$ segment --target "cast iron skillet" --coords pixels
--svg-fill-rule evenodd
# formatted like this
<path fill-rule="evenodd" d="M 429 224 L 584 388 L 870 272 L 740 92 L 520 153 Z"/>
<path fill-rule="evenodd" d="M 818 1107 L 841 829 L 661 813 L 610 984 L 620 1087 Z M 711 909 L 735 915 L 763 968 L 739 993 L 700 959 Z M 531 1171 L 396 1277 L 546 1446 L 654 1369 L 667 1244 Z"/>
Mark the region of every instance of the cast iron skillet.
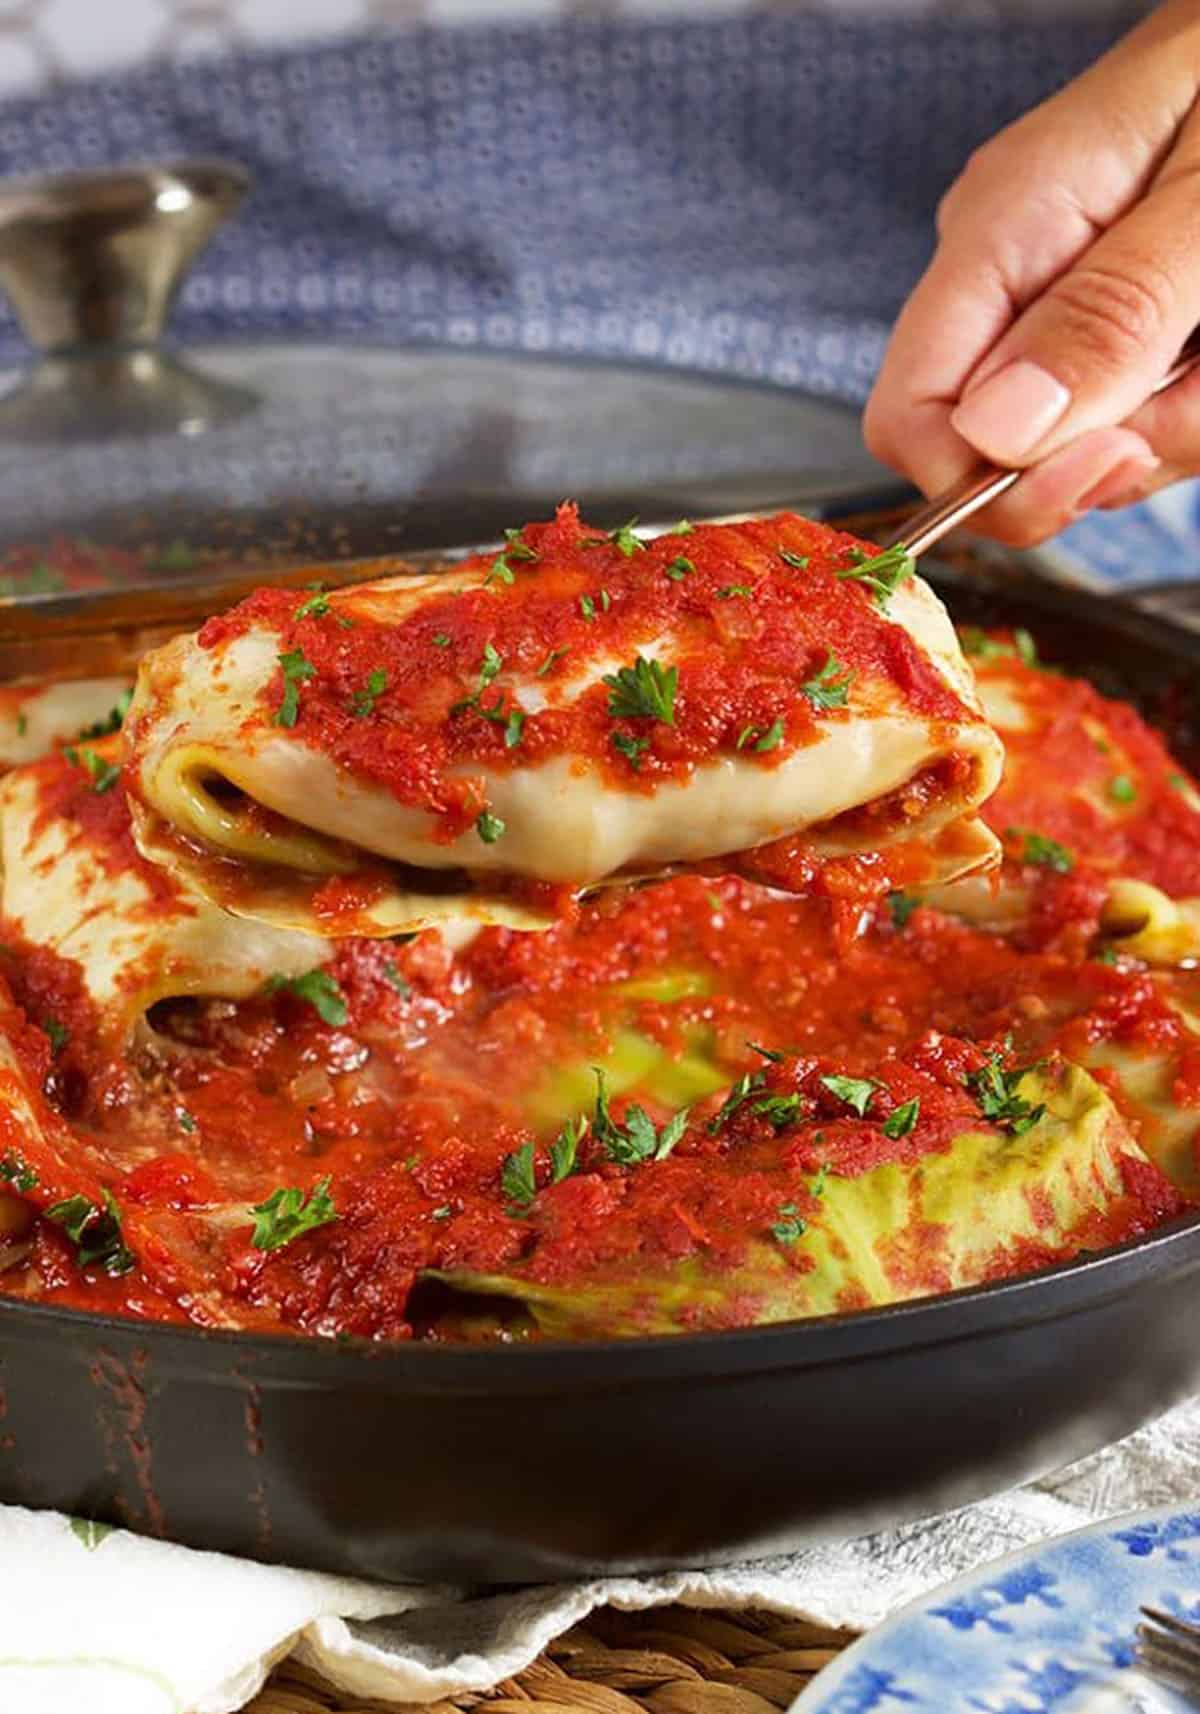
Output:
<path fill-rule="evenodd" d="M 974 1499 L 1087 1454 L 1200 1386 L 1200 1213 L 1135 1243 L 1039 1275 L 875 1312 L 712 1335 L 524 1348 L 460 1349 L 321 1342 L 136 1324 L 0 1299 L 0 1500 L 57 1508 L 208 1548 L 369 1576 L 507 1582 L 707 1564 L 897 1523 Z M 971 574 L 929 567 L 960 620 L 1029 625 L 1048 659 L 1084 671 L 1168 723 L 1185 754 L 1200 727 L 1200 637 L 1104 597 L 1050 586 L 1012 567 Z"/>

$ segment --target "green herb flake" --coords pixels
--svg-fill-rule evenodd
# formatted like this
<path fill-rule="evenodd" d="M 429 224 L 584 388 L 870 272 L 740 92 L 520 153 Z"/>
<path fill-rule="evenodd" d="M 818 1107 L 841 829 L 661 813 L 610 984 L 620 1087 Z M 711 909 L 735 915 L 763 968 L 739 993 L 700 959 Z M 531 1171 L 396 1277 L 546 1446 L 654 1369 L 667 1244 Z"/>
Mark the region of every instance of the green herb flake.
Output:
<path fill-rule="evenodd" d="M 738 597 L 754 598 L 755 591 L 752 587 L 741 584 L 728 584 L 717 591 L 717 598 L 723 600 Z"/>
<path fill-rule="evenodd" d="M 817 710 L 826 710 L 845 707 L 848 703 L 849 691 L 854 676 L 833 653 L 829 652 L 819 670 L 800 685 L 800 691 Z"/>
<path fill-rule="evenodd" d="M 640 771 L 642 754 L 649 748 L 651 741 L 650 736 L 635 737 L 623 732 L 614 732 L 611 737 L 612 746 L 627 759 L 635 772 Z"/>
<path fill-rule="evenodd" d="M 645 550 L 645 544 L 633 532 L 638 521 L 637 517 L 633 517 L 625 524 L 608 533 L 606 540 L 614 545 L 624 557 L 631 558 L 637 553 Z"/>
<path fill-rule="evenodd" d="M 981 1069 L 967 1075 L 965 1085 L 976 1100 L 983 1116 L 1006 1128 L 1014 1135 L 1021 1135 L 1039 1121 L 1045 1113 L 1045 1104 L 1033 1105 L 1017 1093 L 1017 1086 L 1029 1067 L 1019 1068 L 1007 1072 L 1002 1068 L 999 1056 L 995 1054 Z"/>
<path fill-rule="evenodd" d="M 18 736 L 24 736 L 28 730 L 28 715 L 23 711 L 19 711 L 16 717 L 16 731 Z"/>
<path fill-rule="evenodd" d="M 681 1108 L 662 1128 L 656 1128 L 645 1109 L 635 1104 L 627 1108 L 623 1122 L 616 1121 L 611 1114 L 604 1071 L 593 1066 L 597 1089 L 592 1128 L 596 1141 L 613 1161 L 623 1165 L 632 1166 L 651 1160 L 663 1160 L 672 1152 L 686 1129 L 691 1108 Z"/>
<path fill-rule="evenodd" d="M 819 1079 L 822 1085 L 854 1111 L 859 1117 L 864 1117 L 875 1091 L 880 1086 L 874 1079 L 860 1079 L 837 1075 L 826 1075 Z"/>
<path fill-rule="evenodd" d="M 330 1194 L 331 1175 L 326 1175 L 315 1184 L 307 1195 L 300 1188 L 290 1187 L 276 1189 L 264 1202 L 253 1206 L 251 1212 L 256 1216 L 250 1241 L 252 1246 L 260 1251 L 269 1252 L 282 1248 L 304 1234 L 338 1219 L 338 1211 Z"/>
<path fill-rule="evenodd" d="M 354 716 L 360 718 L 370 715 L 373 711 L 376 702 L 388 687 L 388 673 L 382 669 L 374 669 L 368 676 L 365 688 L 355 693 L 351 703 L 351 711 Z"/>
<path fill-rule="evenodd" d="M 765 1119 L 777 1132 L 786 1128 L 802 1115 L 803 1097 L 797 1093 L 767 1095 L 750 1103 L 747 1110 L 755 1116 Z"/>
<path fill-rule="evenodd" d="M 485 809 L 477 816 L 475 825 L 478 836 L 486 844 L 494 844 L 503 836 L 506 830 L 506 825 L 504 821 Z"/>
<path fill-rule="evenodd" d="M 45 1208 L 45 1217 L 62 1228 L 75 1247 L 77 1264 L 82 1268 L 98 1264 L 111 1277 L 119 1277 L 135 1268 L 135 1258 L 124 1243 L 118 1206 L 110 1191 L 104 1188 L 99 1206 L 83 1195 L 76 1195 Z"/>
<path fill-rule="evenodd" d="M 180 1129 L 189 1134 L 195 1133 L 198 1128 L 196 1119 L 186 1109 L 178 1108 L 175 1117 Z"/>
<path fill-rule="evenodd" d="M 785 1055 L 779 1051 L 767 1048 L 753 1041 L 747 1040 L 746 1046 L 770 1063 L 780 1063 L 785 1059 Z"/>
<path fill-rule="evenodd" d="M 794 569 L 803 570 L 809 566 L 811 556 L 798 554 L 781 547 L 777 550 L 781 560 L 786 564 Z"/>
<path fill-rule="evenodd" d="M 708 1121 L 706 1129 L 711 1136 L 719 1133 L 744 1103 L 763 1087 L 766 1077 L 764 1068 L 751 1073 L 745 1073 L 733 1084 L 721 1107 L 713 1118 Z"/>
<path fill-rule="evenodd" d="M 596 609 L 594 599 L 589 595 L 585 594 L 579 597 L 579 610 L 585 621 L 592 622 L 596 616 Z"/>
<path fill-rule="evenodd" d="M 514 1208 L 524 1210 L 532 1203 L 537 1193 L 533 1143 L 526 1143 L 506 1157 L 502 1164 L 500 1178 L 502 1192 L 507 1202 Z"/>
<path fill-rule="evenodd" d="M 891 891 L 887 896 L 886 901 L 893 925 L 897 930 L 903 930 L 921 901 L 917 896 L 901 891 Z"/>
<path fill-rule="evenodd" d="M 412 989 L 410 984 L 393 961 L 389 960 L 382 965 L 382 974 L 385 981 L 404 999 L 411 998 Z"/>
<path fill-rule="evenodd" d="M 799 1240 L 807 1230 L 807 1225 L 804 1219 L 798 1215 L 796 1204 L 792 1202 L 786 1202 L 780 1205 L 778 1212 L 779 1218 L 770 1228 L 771 1234 L 781 1245 L 790 1246 Z"/>
<path fill-rule="evenodd" d="M 1035 640 L 1032 635 L 1027 629 L 1019 627 L 1013 631 L 1013 641 L 1017 656 L 1024 665 L 1031 667 L 1037 667 L 1041 665 Z"/>
<path fill-rule="evenodd" d="M 514 708 L 507 716 L 504 722 L 504 740 L 506 748 L 511 749 L 518 747 L 521 742 L 526 715 L 520 708 Z"/>
<path fill-rule="evenodd" d="M 23 1195 L 34 1189 L 39 1182 L 38 1174 L 31 1169 L 20 1155 L 14 1152 L 8 1152 L 0 1161 L 0 1178 L 11 1185 L 18 1193 Z"/>
<path fill-rule="evenodd" d="M 79 742 L 100 738 L 120 730 L 132 700 L 133 688 L 129 686 L 118 698 L 115 704 L 102 719 L 82 729 L 78 735 Z M 23 714 L 18 721 L 18 731 L 24 733 L 27 723 Z"/>
<path fill-rule="evenodd" d="M 910 1134 L 916 1127 L 920 1110 L 920 1097 L 915 1097 L 896 1107 L 885 1121 L 882 1128 L 885 1136 L 892 1140 L 897 1140 Z"/>
<path fill-rule="evenodd" d="M 433 646 L 442 649 L 448 648 L 452 642 L 449 634 L 439 631 L 433 635 L 432 640 Z"/>
<path fill-rule="evenodd" d="M 333 1027 L 340 1027 L 348 1021 L 348 1010 L 344 996 L 338 983 L 328 970 L 318 967 L 296 977 L 272 976 L 265 985 L 264 992 L 268 994 L 287 992 L 312 1006 L 324 1023 Z"/>
<path fill-rule="evenodd" d="M 681 519 L 665 533 L 676 536 L 685 536 L 694 533 L 695 527 L 689 520 Z"/>
<path fill-rule="evenodd" d="M 817 1199 L 823 1197 L 829 1173 L 828 1163 L 822 1162 L 810 1186 L 810 1194 Z M 819 1132 L 816 1141 L 824 1140 Z"/>
<path fill-rule="evenodd" d="M 897 544 L 874 555 L 864 555 L 861 550 L 854 550 L 854 563 L 837 571 L 838 579 L 861 582 L 872 591 L 879 606 L 886 611 L 888 602 L 902 583 L 912 576 L 915 570 L 915 562 L 911 554 Z"/>
<path fill-rule="evenodd" d="M 316 669 L 300 650 L 291 650 L 279 654 L 277 658 L 284 680 L 283 696 L 274 716 L 274 724 L 290 728 L 296 725 L 299 713 L 299 690 L 301 685 L 315 676 Z"/>
<path fill-rule="evenodd" d="M 321 585 L 314 586 L 316 592 L 303 601 L 292 615 L 294 623 L 306 618 L 319 618 L 328 615 L 330 608 L 328 597 Z"/>
<path fill-rule="evenodd" d="M 566 1121 L 551 1145 L 550 1151 L 551 1169 L 551 1184 L 558 1184 L 577 1171 L 578 1149 L 588 1129 L 588 1122 L 585 1116 L 579 1115 L 574 1119 Z"/>
<path fill-rule="evenodd" d="M 88 1552 L 94 1552 L 113 1531 L 115 1526 L 85 1518 L 72 1517 L 67 1520 L 72 1534 Z"/>
<path fill-rule="evenodd" d="M 766 753 L 775 749 L 783 739 L 785 734 L 785 722 L 780 718 L 776 718 L 764 734 L 755 741 L 753 748 L 758 753 Z"/>
<path fill-rule="evenodd" d="M 1105 946 L 1094 954 L 1095 960 L 1107 966 L 1114 967 L 1119 967 L 1119 959 L 1116 950 L 1111 946 Z"/>
<path fill-rule="evenodd" d="M 1123 774 L 1112 776 L 1108 783 L 1108 794 L 1113 801 L 1122 804 L 1130 804 L 1137 800 L 1137 790 L 1134 782 L 1130 776 Z"/>
<path fill-rule="evenodd" d="M 70 763 L 83 769 L 91 779 L 93 792 L 98 795 L 108 792 L 120 778 L 121 770 L 120 765 L 107 762 L 93 750 L 85 746 L 65 748 L 63 754 Z"/>
<path fill-rule="evenodd" d="M 452 1217 L 454 1211 L 451 1205 L 447 1204 L 443 1204 L 433 1209 L 430 1216 L 431 1220 L 438 1222 L 444 1221 Z"/>
<path fill-rule="evenodd" d="M 667 578 L 677 582 L 694 573 L 696 569 L 694 563 L 690 558 L 681 555 L 672 560 L 664 569 Z"/>
<path fill-rule="evenodd" d="M 557 662 L 568 654 L 569 649 L 564 646 L 550 651 L 536 671 L 535 677 L 545 677 Z"/>
<path fill-rule="evenodd" d="M 1039 833 L 1013 827 L 1006 830 L 1005 838 L 1019 842 L 1018 860 L 1025 864 L 1047 868 L 1059 874 L 1068 874 L 1074 869 L 1075 857 L 1069 849 L 1057 841 Z"/>
<path fill-rule="evenodd" d="M 53 1054 L 58 1055 L 70 1040 L 70 1030 L 51 1015 L 44 1019 L 41 1026 L 50 1043 Z"/>
<path fill-rule="evenodd" d="M 1186 790 L 1188 783 L 1186 778 L 1182 773 L 1175 772 L 1167 775 L 1167 784 L 1174 789 L 1178 791 Z"/>
<path fill-rule="evenodd" d="M 516 582 L 512 564 L 532 563 L 539 559 L 539 553 L 524 542 L 520 530 L 511 528 L 505 530 L 506 549 L 494 560 L 484 582 L 484 588 L 495 580 L 509 586 Z"/>
<path fill-rule="evenodd" d="M 608 713 L 618 718 L 651 718 L 673 726 L 675 722 L 674 708 L 677 688 L 678 672 L 676 667 L 664 668 L 658 661 L 638 655 L 632 667 L 621 667 L 615 675 L 606 675 L 602 681 L 609 691 Z"/>

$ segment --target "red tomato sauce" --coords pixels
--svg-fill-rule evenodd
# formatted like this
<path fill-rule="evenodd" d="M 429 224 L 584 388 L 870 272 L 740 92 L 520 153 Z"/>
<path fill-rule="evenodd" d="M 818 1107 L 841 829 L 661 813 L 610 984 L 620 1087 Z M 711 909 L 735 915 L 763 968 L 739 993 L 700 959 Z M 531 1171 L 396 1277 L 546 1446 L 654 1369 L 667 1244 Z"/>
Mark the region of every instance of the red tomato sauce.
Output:
<path fill-rule="evenodd" d="M 1043 895 L 1044 940 L 1017 944 L 899 895 L 867 907 L 858 881 L 848 900 L 782 897 L 745 878 L 689 876 L 637 891 L 610 890 L 542 935 L 486 928 L 455 953 L 434 934 L 403 942 L 342 941 L 314 987 L 281 982 L 250 998 L 161 1001 L 115 1060 L 75 962 L 10 938 L 2 967 L 20 1007 L 1 998 L 0 1025 L 38 1105 L 39 1137 L 6 1123 L 0 1157 L 36 1178 L 18 1190 L 41 1213 L 27 1265 L 0 1273 L 0 1291 L 144 1317 L 397 1338 L 475 1336 L 425 1289 L 432 1272 L 515 1270 L 549 1290 L 613 1269 L 653 1281 L 686 1264 L 719 1281 L 764 1252 L 788 1257 L 789 1231 L 819 1217 L 824 1185 L 941 1156 L 962 1133 L 1004 1134 L 977 1093 L 980 1073 L 1081 1058 L 1106 1042 L 1136 1055 L 1172 1056 L 1180 1104 L 1196 1105 L 1196 1049 L 1171 997 L 1196 1006 L 1200 977 L 1155 975 L 1133 960 L 1096 958 L 1092 893 L 1069 873 Z M 1055 1238 L 1049 1203 L 1029 1202 L 1037 1238 L 999 1249 L 983 1274 L 994 1278 L 1148 1229 L 1182 1206 L 1161 1172 L 1125 1155 L 1124 1194 Z M 58 765 L 42 811 L 75 820 L 117 866 L 130 858 L 120 790 L 96 793 L 83 773 Z M 80 1195 L 102 1210 L 104 1190 L 113 1195 L 121 1226 L 108 1260 L 82 1266 L 55 1206 Z M 916 1219 L 893 1246 L 889 1266 L 925 1291 L 949 1280 L 946 1233 Z M 762 1301 L 750 1285 L 697 1312 L 697 1325 L 728 1325 L 758 1315 Z M 302 1228 L 271 1248 L 299 1208 Z M 1122 1110 L 1138 1125 L 1138 1104 L 1122 1093 Z M 329 908 L 352 905 L 336 884 Z M 617 1138 L 606 1140 L 598 1096 Z"/>

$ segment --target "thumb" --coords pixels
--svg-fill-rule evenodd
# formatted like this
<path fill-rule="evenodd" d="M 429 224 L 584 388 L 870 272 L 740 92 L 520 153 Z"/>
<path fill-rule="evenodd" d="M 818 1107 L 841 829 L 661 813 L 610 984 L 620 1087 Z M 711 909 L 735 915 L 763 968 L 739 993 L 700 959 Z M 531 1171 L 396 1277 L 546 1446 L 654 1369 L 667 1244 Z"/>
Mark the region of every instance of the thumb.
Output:
<path fill-rule="evenodd" d="M 966 383 L 950 421 L 954 429 L 981 454 L 1000 465 L 1024 466 L 1091 430 L 1121 422 L 1144 402 L 1200 318 L 1200 204 L 1195 193 L 1195 175 L 1200 169 L 1200 140 L 1194 119 L 1148 194 L 1046 287 L 986 356 Z"/>

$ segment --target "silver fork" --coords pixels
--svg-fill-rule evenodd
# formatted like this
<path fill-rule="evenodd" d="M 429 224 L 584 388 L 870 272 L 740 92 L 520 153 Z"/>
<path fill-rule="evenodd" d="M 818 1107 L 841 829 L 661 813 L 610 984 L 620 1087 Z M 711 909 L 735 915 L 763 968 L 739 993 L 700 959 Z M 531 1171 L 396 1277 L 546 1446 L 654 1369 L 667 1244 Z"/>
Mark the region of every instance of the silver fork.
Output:
<path fill-rule="evenodd" d="M 1154 1675 L 1168 1680 L 1200 1699 L 1200 1624 L 1190 1622 L 1156 1608 L 1145 1606 L 1140 1609 L 1145 1622 L 1138 1624 L 1136 1648 L 1140 1663 Z"/>

